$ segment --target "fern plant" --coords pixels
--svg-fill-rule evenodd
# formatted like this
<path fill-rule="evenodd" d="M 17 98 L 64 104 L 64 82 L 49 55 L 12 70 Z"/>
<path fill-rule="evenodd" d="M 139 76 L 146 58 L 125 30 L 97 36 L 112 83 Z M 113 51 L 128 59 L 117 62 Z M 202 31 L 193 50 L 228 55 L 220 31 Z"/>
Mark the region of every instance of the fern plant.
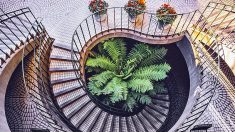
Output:
<path fill-rule="evenodd" d="M 170 65 L 164 62 L 164 58 L 167 52 L 167 49 L 160 47 L 152 47 L 146 44 L 141 43 L 136 45 L 128 52 L 127 47 L 125 43 L 122 39 L 112 39 L 105 42 L 98 47 L 98 52 L 96 53 L 93 51 L 92 55 L 87 59 L 86 65 L 89 70 L 87 71 L 95 74 L 89 78 L 88 88 L 91 93 L 96 96 L 100 96 L 104 97 L 104 101 L 106 104 L 113 105 L 122 102 L 122 108 L 126 111 L 131 111 L 140 104 L 151 104 L 151 97 L 164 88 L 161 82 L 163 80 L 167 77 L 167 74 L 171 69 Z"/>

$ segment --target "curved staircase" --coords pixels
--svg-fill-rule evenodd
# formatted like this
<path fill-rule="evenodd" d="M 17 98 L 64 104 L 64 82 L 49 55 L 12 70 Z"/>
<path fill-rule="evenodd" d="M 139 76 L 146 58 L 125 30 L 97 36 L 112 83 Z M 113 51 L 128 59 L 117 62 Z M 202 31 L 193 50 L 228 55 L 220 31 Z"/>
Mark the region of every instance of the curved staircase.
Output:
<path fill-rule="evenodd" d="M 160 128 L 166 119 L 169 109 L 170 104 L 169 100 L 169 96 L 166 90 L 164 93 L 160 93 L 153 97 L 153 103 L 147 106 L 139 113 L 133 116 L 126 117 L 114 115 L 107 112 L 98 106 L 90 99 L 88 95 L 84 90 L 82 85 L 78 79 L 77 79 L 73 68 L 72 61 L 69 57 L 71 57 L 71 50 L 64 47 L 54 46 L 50 58 L 51 62 L 50 65 L 51 81 L 52 83 L 53 93 L 59 106 L 62 110 L 65 115 L 79 131 L 101 131 L 99 130 L 107 131 L 127 131 L 125 130 L 134 131 L 155 131 Z"/>
<path fill-rule="evenodd" d="M 49 62 L 42 64 L 49 54 L 44 52 L 44 46 L 34 47 L 34 57 L 31 51 L 30 56 L 23 54 L 24 68 L 20 67 L 21 63 L 15 71 L 9 84 L 6 96 L 5 106 L 7 111 L 6 117 L 10 126 L 13 131 L 31 131 L 33 127 L 45 131 L 49 130 L 62 132 L 77 131 L 88 132 L 92 131 L 117 132 L 167 132 L 173 128 L 177 131 L 189 131 L 196 124 L 195 130 L 199 129 L 204 114 L 212 108 L 216 108 L 211 115 L 216 114 L 218 122 L 233 123 L 234 116 L 226 117 L 225 122 L 221 114 L 229 114 L 234 113 L 234 75 L 224 60 L 224 54 L 220 54 L 220 45 L 227 42 L 229 36 L 229 42 L 234 42 L 233 36 L 234 34 L 233 30 L 235 26 L 234 9 L 228 6 L 218 3 L 210 3 L 202 13 L 197 11 L 184 14 L 178 14 L 176 21 L 172 24 L 159 29 L 159 24 L 153 14 L 145 12 L 141 16 L 137 22 L 133 23 L 129 22 L 128 15 L 124 12 L 122 7 L 118 7 L 110 8 L 108 12 L 110 16 L 105 22 L 95 22 L 93 14 L 86 18 L 78 27 L 75 31 L 72 40 L 72 51 L 70 46 L 55 43 L 52 48 L 49 46 L 48 51 L 51 50 Z M 152 97 L 152 103 L 143 107 L 140 112 L 124 115 L 115 113 L 110 106 L 105 106 L 101 105 L 88 94 L 80 72 L 79 66 L 83 57 L 82 52 L 86 53 L 92 43 L 98 43 L 96 39 L 102 40 L 104 35 L 107 35 L 107 39 L 109 34 L 120 35 L 132 34 L 128 38 L 148 39 L 149 42 L 157 42 L 151 44 L 167 44 L 163 46 L 169 49 L 169 54 L 167 60 L 173 66 L 169 77 L 165 80 L 166 84 L 166 89 Z M 29 37 L 33 38 L 33 35 L 28 32 L 29 27 L 19 23 L 27 21 L 15 16 L 13 20 L 19 22 L 15 25 L 13 21 L 7 20 L 0 24 L 0 37 L 1 42 L 0 49 L 2 53 L 0 56 L 0 69 L 14 51 L 23 44 L 29 41 Z M 193 95 L 191 93 L 190 70 L 184 57 L 174 42 L 182 39 L 185 34 L 190 36 L 192 40 L 189 47 L 195 50 L 193 55 L 199 58 L 191 59 L 189 63 L 194 64 L 194 60 L 198 61 L 197 68 L 191 70 L 201 71 L 201 75 L 197 77 L 202 81 L 198 85 L 198 89 L 193 89 Z M 192 104 L 190 109 L 186 109 L 190 102 L 190 96 L 193 96 L 195 100 Z M 25 73 L 33 73 L 36 78 L 24 76 Z M 35 65 L 27 66 L 27 60 L 28 57 Z M 233 43 L 230 45 L 224 45 L 234 50 Z M 174 44 L 169 44 L 169 39 L 173 39 Z M 226 113 L 220 107 L 220 106 L 226 108 Z M 12 26 L 12 28 L 8 27 L 5 23 Z M 19 81 L 14 85 L 14 80 Z M 23 70 L 19 75 L 20 69 Z M 12 30 L 18 34 L 12 33 Z M 27 32 L 27 35 L 21 32 Z M 218 54 L 216 48 L 219 49 Z M 7 38 L 9 35 L 11 39 Z"/>
<path fill-rule="evenodd" d="M 101 131 L 99 130 L 108 131 L 139 131 L 143 132 L 156 131 L 158 130 L 163 131 L 168 131 L 171 127 L 178 119 L 182 113 L 186 104 L 188 97 L 188 93 L 189 87 L 187 78 L 188 74 L 187 72 L 175 72 L 180 71 L 187 69 L 184 58 L 175 44 L 166 46 L 171 54 L 167 55 L 169 63 L 173 65 L 173 69 L 170 73 L 171 77 L 166 79 L 166 89 L 161 93 L 159 93 L 152 98 L 152 104 L 145 106 L 142 111 L 136 114 L 132 115 L 118 115 L 109 111 L 98 104 L 91 98 L 89 96 L 85 90 L 80 78 L 76 77 L 73 67 L 73 60 L 69 58 L 71 55 L 71 51 L 68 47 L 57 45 L 55 44 L 52 49 L 50 60 L 50 72 L 53 95 L 54 95 L 56 102 L 58 106 L 62 111 L 66 117 L 74 126 L 78 130 L 86 132 L 91 131 Z M 175 59 L 177 59 L 179 63 L 175 64 Z M 174 108 L 178 110 L 175 112 Z M 174 79 L 176 78 L 182 78 L 180 79 Z M 164 124 L 164 128 L 160 128 L 163 126 Z"/>

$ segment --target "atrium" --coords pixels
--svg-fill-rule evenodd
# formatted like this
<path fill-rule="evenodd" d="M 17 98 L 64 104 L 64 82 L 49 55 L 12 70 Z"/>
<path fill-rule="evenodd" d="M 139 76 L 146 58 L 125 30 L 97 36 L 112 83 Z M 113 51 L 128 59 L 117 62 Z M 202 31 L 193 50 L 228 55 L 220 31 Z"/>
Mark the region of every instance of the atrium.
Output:
<path fill-rule="evenodd" d="M 0 0 L 0 132 L 208 132 L 235 132 L 235 126 L 235 0 L 230 0 Z"/>

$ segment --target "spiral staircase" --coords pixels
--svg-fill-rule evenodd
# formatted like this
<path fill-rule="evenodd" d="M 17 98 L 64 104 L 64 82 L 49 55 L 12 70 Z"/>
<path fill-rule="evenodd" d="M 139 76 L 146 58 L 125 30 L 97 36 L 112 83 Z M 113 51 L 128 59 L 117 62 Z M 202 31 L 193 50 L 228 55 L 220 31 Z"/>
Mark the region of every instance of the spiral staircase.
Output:
<path fill-rule="evenodd" d="M 170 25 L 161 28 L 157 19 L 152 13 L 145 12 L 137 18 L 134 23 L 130 22 L 127 14 L 122 7 L 118 7 L 108 8 L 106 21 L 96 21 L 93 13 L 80 23 L 74 32 L 71 44 L 61 44 L 56 42 L 54 38 L 50 37 L 42 23 L 33 14 L 29 8 L 25 8 L 10 12 L 1 14 L 0 33 L 0 79 L 1 89 L 5 87 L 4 96 L 0 99 L 5 101 L 0 104 L 0 109 L 5 112 L 0 117 L 3 122 L 0 126 L 0 130 L 9 131 L 35 131 L 45 132 L 49 131 L 62 132 L 77 131 L 88 132 L 92 131 L 119 132 L 140 132 L 195 131 L 205 130 L 212 131 L 235 131 L 234 123 L 235 105 L 234 87 L 235 77 L 225 58 L 224 48 L 228 48 L 233 53 L 235 49 L 234 43 L 235 15 L 234 7 L 220 3 L 210 2 L 202 12 L 198 10 L 189 13 L 177 14 L 177 19 Z M 166 89 L 152 97 L 152 104 L 144 106 L 139 112 L 128 113 L 102 103 L 89 93 L 85 79 L 85 63 L 90 50 L 104 40 L 117 37 L 121 37 L 155 45 L 161 45 L 168 49 L 167 61 L 171 64 L 172 70 L 166 80 Z"/>

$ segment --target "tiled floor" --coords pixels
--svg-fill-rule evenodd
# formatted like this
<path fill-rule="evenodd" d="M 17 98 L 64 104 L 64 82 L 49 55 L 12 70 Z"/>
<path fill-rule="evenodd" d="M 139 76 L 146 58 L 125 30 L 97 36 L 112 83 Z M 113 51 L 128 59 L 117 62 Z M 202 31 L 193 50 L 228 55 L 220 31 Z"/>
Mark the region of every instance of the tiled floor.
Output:
<path fill-rule="evenodd" d="M 89 0 L 1 0 L 0 4 L 0 8 L 5 12 L 17 9 L 24 7 L 29 7 L 35 15 L 37 17 L 43 18 L 43 23 L 51 36 L 55 38 L 57 44 L 63 44 L 70 45 L 73 32 L 82 20 L 86 18 L 90 13 L 88 9 Z M 170 4 L 176 9 L 177 13 L 184 13 L 193 11 L 198 9 L 198 4 L 197 0 L 170 0 Z M 157 8 L 158 8 L 164 3 L 169 0 L 146 0 L 147 8 L 148 12 L 155 12 Z M 105 0 L 109 3 L 109 7 L 122 7 L 126 4 L 128 0 Z"/>

